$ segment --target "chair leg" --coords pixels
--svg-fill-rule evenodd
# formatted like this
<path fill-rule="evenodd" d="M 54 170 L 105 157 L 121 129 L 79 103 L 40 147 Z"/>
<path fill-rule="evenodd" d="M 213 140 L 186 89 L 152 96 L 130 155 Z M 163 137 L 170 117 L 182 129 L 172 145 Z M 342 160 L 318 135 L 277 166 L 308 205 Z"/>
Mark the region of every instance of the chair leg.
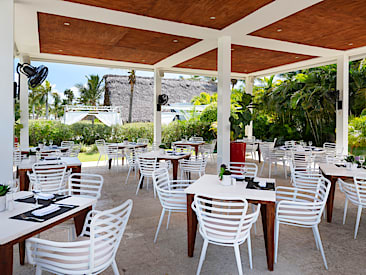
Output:
<path fill-rule="evenodd" d="M 276 219 L 275 223 L 274 234 L 275 249 L 274 260 L 276 264 L 277 262 L 278 250 L 279 234 L 279 223 Z"/>
<path fill-rule="evenodd" d="M 359 225 L 360 220 L 362 211 L 362 206 L 360 205 L 359 204 L 358 209 L 356 221 L 354 236 L 354 239 L 356 239 L 358 231 Z"/>
<path fill-rule="evenodd" d="M 348 200 L 349 199 L 345 198 L 344 212 L 343 219 L 343 224 L 345 224 L 347 212 L 348 206 Z"/>
<path fill-rule="evenodd" d="M 201 271 L 202 266 L 205 259 L 207 249 L 208 245 L 208 241 L 206 240 L 205 239 L 203 245 L 200 258 L 199 263 L 197 270 L 196 275 L 199 275 Z"/>
<path fill-rule="evenodd" d="M 239 245 L 237 244 L 235 244 L 234 247 L 235 254 L 237 265 L 239 275 L 242 275 L 243 274 L 241 261 L 240 254 Z"/>
<path fill-rule="evenodd" d="M 328 270 L 327 262 L 325 256 L 323 248 L 321 239 L 319 231 L 317 226 L 312 227 L 314 228 L 315 234 L 317 238 L 317 240 L 319 247 L 323 260 L 325 268 Z"/>
<path fill-rule="evenodd" d="M 128 180 L 131 170 L 132 166 L 130 166 L 129 169 L 126 179 L 125 184 L 129 183 L 128 182 Z"/>
<path fill-rule="evenodd" d="M 269 161 L 268 163 L 269 169 L 268 167 L 269 171 L 269 179 L 271 176 L 271 172 L 272 162 Z"/>
<path fill-rule="evenodd" d="M 99 164 L 99 162 L 101 158 L 101 153 L 100 155 L 97 162 L 97 167 Z"/>
<path fill-rule="evenodd" d="M 283 166 L 285 179 L 287 179 L 287 168 L 285 160 L 283 160 Z"/>
<path fill-rule="evenodd" d="M 252 256 L 251 240 L 250 233 L 247 239 L 248 252 L 249 262 L 250 269 L 253 269 Z"/>
<path fill-rule="evenodd" d="M 141 174 L 139 182 L 137 186 L 136 195 L 137 195 L 143 180 L 143 176 Z"/>
<path fill-rule="evenodd" d="M 263 162 L 261 166 L 260 174 L 262 175 L 264 166 L 265 165 L 265 161 L 263 159 Z"/>
<path fill-rule="evenodd" d="M 171 213 L 170 209 L 168 212 L 168 216 L 166 229 L 168 230 L 170 221 Z"/>
<path fill-rule="evenodd" d="M 115 275 L 119 275 L 120 274 L 116 263 L 115 258 L 112 263 L 112 268 Z"/>
<path fill-rule="evenodd" d="M 257 228 L 256 223 L 255 221 L 252 226 L 253 226 L 253 230 L 255 235 L 257 234 L 256 226 Z M 255 212 L 255 208 L 253 203 L 251 206 L 252 210 L 252 212 Z"/>
<path fill-rule="evenodd" d="M 317 237 L 315 236 L 317 236 L 315 231 L 314 227 L 312 228 L 315 241 L 315 242 L 317 249 L 318 250 L 319 250 L 319 246 Z"/>
<path fill-rule="evenodd" d="M 157 237 L 160 230 L 161 225 L 165 214 L 165 210 L 163 207 L 161 214 L 159 222 L 155 236 L 154 241 L 154 243 L 156 243 Z"/>
<path fill-rule="evenodd" d="M 38 264 L 36 267 L 36 275 L 41 275 L 42 274 L 42 270 L 40 266 Z"/>

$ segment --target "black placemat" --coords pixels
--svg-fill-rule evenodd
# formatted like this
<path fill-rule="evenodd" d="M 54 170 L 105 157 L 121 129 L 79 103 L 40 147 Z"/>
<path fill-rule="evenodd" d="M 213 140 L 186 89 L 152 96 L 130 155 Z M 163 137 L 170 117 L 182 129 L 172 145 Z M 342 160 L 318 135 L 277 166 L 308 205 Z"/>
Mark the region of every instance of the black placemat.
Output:
<path fill-rule="evenodd" d="M 340 167 L 346 167 L 346 165 L 344 164 L 335 164 L 335 166 Z"/>
<path fill-rule="evenodd" d="M 34 222 L 39 222 L 37 223 L 43 222 L 62 214 L 71 210 L 79 206 L 74 205 L 67 206 L 57 205 L 61 208 L 60 209 L 52 213 L 42 216 L 36 216 L 31 213 L 32 212 L 39 209 L 47 207 L 49 205 L 46 205 L 39 207 L 20 214 L 9 218 L 19 220 Z M 42 221 L 33 219 L 27 219 L 22 217 L 22 215 L 26 216 L 27 217 L 31 217 L 39 219 L 42 219 Z"/>
<path fill-rule="evenodd" d="M 71 197 L 68 195 L 63 195 L 55 194 L 53 199 L 46 200 L 44 199 L 38 199 L 38 203 L 42 205 L 48 205 L 54 202 L 55 202 Z M 26 197 L 25 199 L 21 198 L 14 200 L 18 202 L 29 203 L 35 204 L 36 202 L 34 195 L 30 197 Z"/>
<path fill-rule="evenodd" d="M 263 190 L 275 191 L 275 183 L 273 182 L 267 182 L 267 186 L 265 187 L 261 187 L 259 186 L 259 182 L 254 181 L 254 178 L 245 178 L 246 182 L 247 180 L 247 184 L 246 188 L 248 189 L 252 189 Z"/>

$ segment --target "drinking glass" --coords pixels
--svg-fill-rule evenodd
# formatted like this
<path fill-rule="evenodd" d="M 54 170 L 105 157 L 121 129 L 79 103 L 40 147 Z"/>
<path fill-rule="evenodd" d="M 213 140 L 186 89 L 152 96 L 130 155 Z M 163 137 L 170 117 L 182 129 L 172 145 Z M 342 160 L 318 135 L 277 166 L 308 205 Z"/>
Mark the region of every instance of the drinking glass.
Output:
<path fill-rule="evenodd" d="M 52 146 L 53 144 L 53 140 L 49 140 L 49 145 Z"/>
<path fill-rule="evenodd" d="M 312 146 L 312 141 L 310 141 L 308 142 L 309 146 Z"/>

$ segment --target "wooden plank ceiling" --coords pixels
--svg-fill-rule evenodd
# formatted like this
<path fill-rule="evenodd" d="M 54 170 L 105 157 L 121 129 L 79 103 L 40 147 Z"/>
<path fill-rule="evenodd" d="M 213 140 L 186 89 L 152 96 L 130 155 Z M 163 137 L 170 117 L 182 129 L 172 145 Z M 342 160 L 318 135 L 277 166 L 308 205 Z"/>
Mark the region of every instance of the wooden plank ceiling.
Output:
<path fill-rule="evenodd" d="M 365 8 L 366 0 L 326 0 L 317 4 L 254 32 L 250 35 L 310 45 L 341 50 L 346 50 L 357 47 L 366 46 L 366 10 Z"/>
<path fill-rule="evenodd" d="M 250 73 L 267 69 L 278 66 L 314 58 L 313 56 L 302 55 L 256 48 L 236 45 L 232 45 L 232 72 L 243 73 Z M 217 49 L 215 49 L 203 54 L 177 65 L 176 67 L 194 69 L 213 70 L 217 70 Z"/>
<path fill-rule="evenodd" d="M 150 17 L 172 21 L 217 29 L 222 29 L 231 24 L 248 15 L 258 9 L 273 1 L 274 0 L 186 0 L 132 0 L 128 1 L 114 0 L 64 0 L 66 1 L 89 5 L 108 9 L 131 13 Z"/>
<path fill-rule="evenodd" d="M 152 65 L 165 58 L 185 48 L 194 44 L 200 40 L 196 39 L 130 28 L 66 17 L 42 13 L 38 13 L 38 23 L 40 50 L 41 53 L 59 54 L 83 57 L 148 64 Z"/>

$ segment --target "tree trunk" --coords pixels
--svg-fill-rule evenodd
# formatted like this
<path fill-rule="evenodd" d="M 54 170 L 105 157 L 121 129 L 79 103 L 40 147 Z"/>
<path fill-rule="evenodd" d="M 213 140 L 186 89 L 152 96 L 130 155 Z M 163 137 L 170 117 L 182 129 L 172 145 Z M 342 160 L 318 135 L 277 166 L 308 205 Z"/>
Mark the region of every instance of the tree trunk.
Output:
<path fill-rule="evenodd" d="M 133 98 L 133 94 L 134 86 L 131 82 L 131 89 L 130 98 L 129 115 L 128 122 L 131 123 L 132 121 L 132 112 Z"/>
<path fill-rule="evenodd" d="M 48 120 L 49 112 L 48 107 L 49 109 L 48 102 L 48 93 L 46 96 L 46 120 Z"/>

